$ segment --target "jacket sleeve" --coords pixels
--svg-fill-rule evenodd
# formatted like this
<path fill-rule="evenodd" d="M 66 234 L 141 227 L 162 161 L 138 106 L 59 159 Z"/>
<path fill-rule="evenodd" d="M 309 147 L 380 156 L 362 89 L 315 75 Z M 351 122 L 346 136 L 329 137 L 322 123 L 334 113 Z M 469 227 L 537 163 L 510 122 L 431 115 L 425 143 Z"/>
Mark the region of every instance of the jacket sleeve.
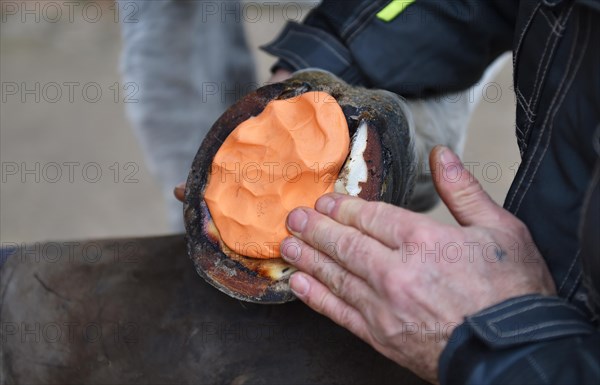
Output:
<path fill-rule="evenodd" d="M 511 48 L 518 3 L 514 0 L 393 0 L 408 5 L 394 17 L 381 17 L 381 11 L 393 5 L 391 0 L 326 0 L 310 12 L 303 24 L 290 22 L 275 40 L 262 48 L 280 59 L 276 65 L 293 71 L 313 67 L 328 70 L 349 83 L 390 90 L 406 97 L 422 97 L 464 90 L 477 81 L 487 66 L 501 53 Z"/>
<path fill-rule="evenodd" d="M 579 309 L 556 297 L 546 297 L 535 294 L 511 299 L 487 309 L 473 316 L 467 318 L 465 322 L 454 330 L 445 349 L 440 357 L 439 376 L 441 384 L 559 384 L 564 383 L 581 384 L 596 383 L 600 377 L 600 334 Z"/>

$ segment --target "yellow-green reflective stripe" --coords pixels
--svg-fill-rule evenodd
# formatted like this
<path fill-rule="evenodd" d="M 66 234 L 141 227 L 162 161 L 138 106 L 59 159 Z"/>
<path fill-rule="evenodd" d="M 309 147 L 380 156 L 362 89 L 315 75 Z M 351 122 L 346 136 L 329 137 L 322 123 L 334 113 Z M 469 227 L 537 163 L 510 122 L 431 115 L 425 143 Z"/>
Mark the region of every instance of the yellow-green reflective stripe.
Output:
<path fill-rule="evenodd" d="M 411 4 L 416 0 L 393 0 L 389 4 L 376 14 L 377 18 L 386 22 L 393 20 L 395 18 L 401 13 Z"/>

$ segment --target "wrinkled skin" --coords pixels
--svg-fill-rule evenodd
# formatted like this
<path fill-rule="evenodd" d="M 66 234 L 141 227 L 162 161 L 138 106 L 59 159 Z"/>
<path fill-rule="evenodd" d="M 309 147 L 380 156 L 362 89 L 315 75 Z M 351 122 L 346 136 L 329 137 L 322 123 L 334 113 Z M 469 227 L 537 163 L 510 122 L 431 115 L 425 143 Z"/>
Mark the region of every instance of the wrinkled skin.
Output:
<path fill-rule="evenodd" d="M 290 284 L 295 295 L 310 307 L 351 331 L 384 355 L 429 381 L 436 382 L 439 357 L 455 327 L 467 316 L 507 299 L 526 294 L 554 295 L 556 291 L 551 275 L 526 226 L 517 218 L 494 202 L 451 150 L 438 145 L 430 154 L 430 164 L 436 189 L 459 225 L 455 226 L 440 223 L 425 215 L 380 202 L 368 202 L 358 198 L 333 193 L 325 195 L 316 202 L 315 208 L 297 208 L 288 215 L 287 226 L 293 235 L 281 243 L 282 257 L 301 271 L 291 275 Z M 175 188 L 175 196 L 182 198 L 181 185 Z"/>
<path fill-rule="evenodd" d="M 326 194 L 317 201 L 315 208 L 297 208 L 289 214 L 287 224 L 293 236 L 286 239 L 281 246 L 283 258 L 301 270 L 291 276 L 290 285 L 295 294 L 310 307 L 353 332 L 383 354 L 429 381 L 436 382 L 439 357 L 452 331 L 466 316 L 509 298 L 530 293 L 555 294 L 555 287 L 548 270 L 525 225 L 515 217 L 492 201 L 452 151 L 440 145 L 432 151 L 430 159 L 436 190 L 459 224 L 455 226 L 440 223 L 424 215 L 379 202 L 367 202 L 360 199 L 338 194 Z"/>
<path fill-rule="evenodd" d="M 316 202 L 315 208 L 298 208 L 289 214 L 287 224 L 292 235 L 281 244 L 282 257 L 300 270 L 291 276 L 290 285 L 297 297 L 313 309 L 351 331 L 384 355 L 429 381 L 436 382 L 439 357 L 455 327 L 468 315 L 515 296 L 536 293 L 554 296 L 556 289 L 546 265 L 525 225 L 517 218 L 492 201 L 451 150 L 438 145 L 431 153 L 430 162 L 435 186 L 442 200 L 460 225 L 454 226 L 440 223 L 426 216 L 384 203 L 370 202 L 339 194 L 327 194 Z M 287 79 L 291 73 L 280 69 L 269 81 L 273 83 Z M 185 186 L 183 182 L 173 191 L 178 200 L 183 200 Z"/>

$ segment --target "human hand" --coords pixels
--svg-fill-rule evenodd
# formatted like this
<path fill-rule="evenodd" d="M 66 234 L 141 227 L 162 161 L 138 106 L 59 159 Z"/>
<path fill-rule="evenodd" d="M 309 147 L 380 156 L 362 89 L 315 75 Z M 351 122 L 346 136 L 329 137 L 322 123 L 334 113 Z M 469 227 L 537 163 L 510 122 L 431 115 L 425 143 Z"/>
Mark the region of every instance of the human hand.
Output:
<path fill-rule="evenodd" d="M 281 243 L 283 258 L 300 270 L 291 276 L 289 284 L 300 300 L 360 337 L 384 355 L 429 381 L 436 382 L 439 357 L 452 331 L 466 316 L 509 298 L 531 293 L 555 294 L 555 287 L 550 274 L 525 225 L 518 219 L 491 200 L 471 174 L 464 168 L 458 157 L 445 147 L 437 146 L 429 156 L 436 189 L 460 226 L 445 225 L 426 216 L 387 204 L 367 201 L 341 194 L 326 194 L 316 202 L 315 209 L 297 208 L 288 215 L 287 224 L 293 236 Z"/>

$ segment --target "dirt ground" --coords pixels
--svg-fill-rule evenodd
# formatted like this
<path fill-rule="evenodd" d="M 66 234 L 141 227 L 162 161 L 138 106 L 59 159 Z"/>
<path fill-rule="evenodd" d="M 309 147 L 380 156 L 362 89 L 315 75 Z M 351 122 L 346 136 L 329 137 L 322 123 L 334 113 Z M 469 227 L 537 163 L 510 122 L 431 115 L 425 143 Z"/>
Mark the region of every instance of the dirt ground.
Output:
<path fill-rule="evenodd" d="M 30 242 L 55 239 L 76 239 L 164 234 L 168 232 L 165 210 L 158 186 L 144 164 L 141 152 L 125 117 L 123 92 L 117 93 L 115 86 L 122 85 L 118 70 L 118 61 L 121 43 L 119 27 L 110 1 L 102 1 L 100 9 L 93 6 L 85 12 L 86 0 L 74 7 L 71 18 L 64 12 L 60 18 L 45 4 L 62 2 L 27 2 L 33 13 L 27 13 L 22 2 L 2 1 L 0 40 L 0 77 L 2 84 L 2 100 L 0 108 L 0 157 L 2 164 L 2 179 L 0 187 L 0 238 L 2 242 Z M 511 88 L 511 72 L 508 64 L 491 86 L 483 88 L 487 95 L 473 117 L 464 156 L 493 198 L 502 203 L 519 161 L 514 134 L 514 98 Z M 273 59 L 256 48 L 269 41 L 283 25 L 287 14 L 281 5 L 274 8 L 272 20 L 263 12 L 264 18 L 245 24 L 258 66 L 259 80 L 265 81 Z M 430 214 L 448 223 L 452 221 L 444 207 L 439 207 Z M 310 6 L 303 6 L 302 12 L 306 12 Z M 298 17 L 288 13 L 288 18 Z M 101 10 L 101 16 L 93 12 Z"/>

